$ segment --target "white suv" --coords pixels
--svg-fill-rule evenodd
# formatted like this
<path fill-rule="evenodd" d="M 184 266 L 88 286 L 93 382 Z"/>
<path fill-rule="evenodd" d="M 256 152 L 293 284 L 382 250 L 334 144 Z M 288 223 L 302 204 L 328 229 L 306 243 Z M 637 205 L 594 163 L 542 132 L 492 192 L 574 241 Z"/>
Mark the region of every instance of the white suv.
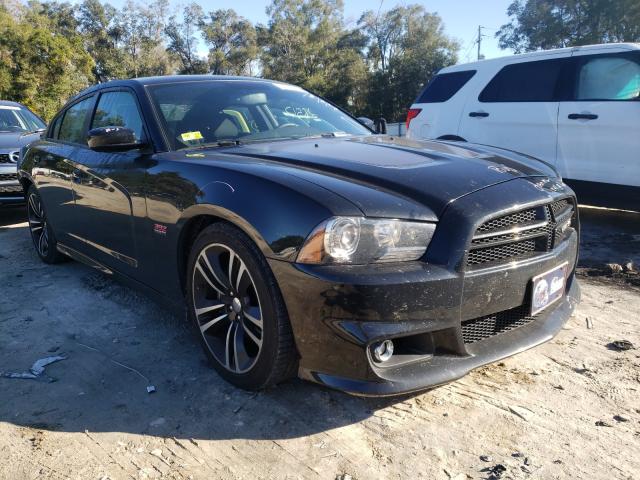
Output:
<path fill-rule="evenodd" d="M 554 165 L 565 180 L 577 192 L 580 202 L 635 210 L 640 209 L 640 44 L 607 44 L 545 51 L 477 62 L 445 68 L 426 86 L 410 109 L 407 118 L 407 137 L 465 141 L 495 146 L 525 153 Z"/>

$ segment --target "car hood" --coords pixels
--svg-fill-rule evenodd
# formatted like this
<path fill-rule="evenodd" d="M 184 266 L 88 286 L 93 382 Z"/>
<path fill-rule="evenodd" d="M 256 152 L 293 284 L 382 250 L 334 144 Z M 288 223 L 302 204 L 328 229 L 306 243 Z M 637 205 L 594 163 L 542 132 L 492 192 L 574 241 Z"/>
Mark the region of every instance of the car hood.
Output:
<path fill-rule="evenodd" d="M 22 147 L 40 138 L 40 132 L 0 132 L 0 151 L 13 151 L 18 150 Z"/>
<path fill-rule="evenodd" d="M 512 152 L 472 144 L 436 141 L 419 141 L 396 137 L 375 135 L 364 137 L 325 138 L 250 144 L 229 149 L 224 153 L 258 159 L 287 167 L 288 172 L 320 185 L 352 201 L 368 216 L 378 216 L 381 211 L 380 205 L 373 205 L 361 188 L 351 189 L 348 185 L 354 183 L 368 190 L 384 191 L 428 207 L 438 217 L 449 202 L 492 185 L 518 178 L 536 176 L 557 177 L 554 169 L 539 160 Z"/>

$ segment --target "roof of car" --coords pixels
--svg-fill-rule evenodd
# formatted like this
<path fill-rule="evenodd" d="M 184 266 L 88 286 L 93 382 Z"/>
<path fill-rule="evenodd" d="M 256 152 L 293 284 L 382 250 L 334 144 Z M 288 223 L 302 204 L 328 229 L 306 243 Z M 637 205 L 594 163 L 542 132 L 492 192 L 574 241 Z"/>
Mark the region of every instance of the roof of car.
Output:
<path fill-rule="evenodd" d="M 114 80 L 97 84 L 84 90 L 81 94 L 87 93 L 91 91 L 120 86 L 142 85 L 144 86 L 157 84 L 202 81 L 224 81 L 235 80 L 256 81 L 274 83 L 282 83 L 280 82 L 255 77 L 216 75 L 169 75 L 165 76 L 143 77 L 119 80 Z"/>
<path fill-rule="evenodd" d="M 5 100 L 0 100 L 0 106 L 4 106 L 23 107 L 25 106 L 17 102 Z"/>
<path fill-rule="evenodd" d="M 547 50 L 541 50 L 527 53 L 512 55 L 456 65 L 442 69 L 441 73 L 452 72 L 476 67 L 480 68 L 494 64 L 505 64 L 514 63 L 519 61 L 537 57 L 542 58 L 549 56 L 559 56 L 563 54 L 570 54 L 576 51 L 595 51 L 610 50 L 619 52 L 636 50 L 640 50 L 640 43 L 611 43 L 607 44 L 601 44 L 562 48 Z"/>
<path fill-rule="evenodd" d="M 68 101 L 69 103 L 80 97 L 92 92 L 108 88 L 117 87 L 122 87 L 138 85 L 144 86 L 151 85 L 169 83 L 191 82 L 198 81 L 239 81 L 237 80 L 276 83 L 284 83 L 278 81 L 254 77 L 240 76 L 216 75 L 168 75 L 166 76 L 142 77 L 128 79 L 114 80 L 93 85 L 80 92 Z"/>

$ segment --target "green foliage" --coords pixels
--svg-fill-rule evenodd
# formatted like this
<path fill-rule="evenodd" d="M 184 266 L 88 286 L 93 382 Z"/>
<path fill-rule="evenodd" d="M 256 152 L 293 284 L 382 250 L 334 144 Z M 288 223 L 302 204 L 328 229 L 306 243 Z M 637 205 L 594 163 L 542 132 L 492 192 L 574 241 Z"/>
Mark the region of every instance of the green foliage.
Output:
<path fill-rule="evenodd" d="M 167 37 L 167 51 L 176 56 L 180 64 L 179 73 L 184 74 L 203 74 L 208 72 L 208 64 L 198 56 L 197 51 L 198 41 L 196 36 L 199 31 L 200 26 L 204 20 L 204 13 L 201 7 L 195 2 L 184 7 L 182 17 L 182 21 L 179 21 L 176 15 L 171 16 L 165 30 L 165 34 Z"/>
<path fill-rule="evenodd" d="M 268 25 L 254 25 L 231 9 L 220 9 L 206 12 L 194 2 L 173 11 L 168 0 L 127 0 L 119 10 L 103 0 L 58 1 L 36 0 L 1 0 L 0 5 L 0 97 L 24 102 L 47 119 L 68 99 L 90 84 L 114 79 L 177 73 L 192 74 L 255 75 L 294 83 L 321 95 L 358 115 L 383 116 L 389 121 L 400 121 L 421 87 L 441 68 L 455 62 L 458 45 L 445 36 L 440 18 L 417 5 L 399 6 L 385 12 L 365 12 L 353 28 L 347 27 L 343 12 L 343 0 L 273 0 L 267 8 Z"/>
<path fill-rule="evenodd" d="M 255 27 L 248 21 L 242 17 L 238 16 L 234 10 L 218 10 L 210 12 L 207 17 L 203 17 L 200 22 L 200 26 L 205 43 L 209 46 L 209 65 L 211 73 L 226 75 L 251 75 L 251 64 L 256 58 L 258 53 Z"/>
<path fill-rule="evenodd" d="M 369 41 L 366 52 L 371 74 L 366 104 L 363 114 L 371 117 L 382 116 L 391 121 L 402 121 L 407 109 L 420 90 L 440 69 L 456 63 L 459 45 L 444 34 L 444 27 L 439 16 L 428 12 L 421 6 L 417 5 L 397 6 L 386 12 L 365 11 L 360 19 L 359 24 Z"/>
<path fill-rule="evenodd" d="M 640 42 L 640 2 L 634 0 L 514 0 L 508 8 L 507 12 L 511 19 L 510 23 L 503 25 L 496 35 L 501 48 L 511 48 L 517 53 L 538 50 L 592 44 L 615 42 Z"/>
<path fill-rule="evenodd" d="M 0 98 L 18 101 L 25 104 L 48 120 L 55 113 L 69 97 L 88 85 L 91 81 L 92 58 L 84 50 L 81 37 L 72 29 L 65 35 L 56 33 L 68 28 L 58 15 L 48 17 L 39 13 L 40 4 L 32 4 L 32 8 L 9 13 L 5 8 L 0 7 Z"/>

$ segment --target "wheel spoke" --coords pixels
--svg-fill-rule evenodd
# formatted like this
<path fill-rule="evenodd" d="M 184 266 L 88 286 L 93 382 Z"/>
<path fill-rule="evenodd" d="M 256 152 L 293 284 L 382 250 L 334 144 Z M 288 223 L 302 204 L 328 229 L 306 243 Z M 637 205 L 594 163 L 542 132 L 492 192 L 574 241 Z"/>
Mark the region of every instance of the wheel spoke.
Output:
<path fill-rule="evenodd" d="M 201 332 L 204 333 L 210 328 L 228 316 L 227 313 L 225 313 L 201 325 L 200 328 Z"/>
<path fill-rule="evenodd" d="M 235 256 L 235 253 L 231 250 L 229 250 L 230 254 L 228 264 L 228 272 L 229 286 L 233 286 L 232 278 L 233 279 L 232 273 Z"/>
<path fill-rule="evenodd" d="M 240 266 L 238 271 L 236 280 L 235 285 L 236 292 L 240 292 L 240 284 L 243 276 L 246 270 L 246 267 L 244 263 L 239 258 L 240 262 Z"/>
<path fill-rule="evenodd" d="M 200 308 L 196 308 L 196 314 L 198 317 L 205 314 L 225 307 L 225 303 L 222 303 L 214 305 Z"/>
<path fill-rule="evenodd" d="M 244 330 L 236 326 L 234 337 L 234 359 L 236 370 L 240 371 L 242 369 L 241 366 L 246 364 L 250 362 L 251 360 L 245 348 L 244 341 Z"/>
<path fill-rule="evenodd" d="M 201 252 L 201 257 L 204 262 L 206 267 L 211 274 L 213 278 L 217 283 L 220 290 L 227 290 L 231 284 L 230 282 L 224 282 L 224 276 L 220 268 L 219 263 L 219 258 L 217 255 L 214 262 L 211 261 L 206 251 Z"/>
<path fill-rule="evenodd" d="M 257 337 L 247 326 L 243 324 L 243 328 L 246 335 L 247 334 L 250 339 L 259 347 L 261 346 L 262 342 L 262 340 Z"/>
<path fill-rule="evenodd" d="M 237 328 L 237 324 L 233 323 L 230 323 L 227 333 L 225 343 L 225 364 L 227 369 L 231 369 L 231 363 L 230 340 L 232 337 L 232 331 Z M 237 370 L 237 365 L 236 368 Z"/>
<path fill-rule="evenodd" d="M 42 255 L 46 255 L 47 248 L 48 244 L 47 239 L 47 233 L 46 229 L 43 229 L 38 242 L 39 250 Z"/>
<path fill-rule="evenodd" d="M 216 285 L 214 285 L 212 278 L 206 273 L 202 267 L 199 262 L 196 262 L 196 269 L 201 275 L 209 285 L 212 288 L 218 293 L 221 297 L 225 295 Z"/>
<path fill-rule="evenodd" d="M 41 218 L 40 211 L 38 207 L 36 205 L 36 199 L 35 195 L 31 194 L 29 198 L 29 203 L 33 212 L 37 217 Z"/>
<path fill-rule="evenodd" d="M 255 325 L 262 330 L 262 320 L 255 317 L 250 314 L 246 311 L 243 314 L 244 318 L 245 318 L 250 321 Z"/>

